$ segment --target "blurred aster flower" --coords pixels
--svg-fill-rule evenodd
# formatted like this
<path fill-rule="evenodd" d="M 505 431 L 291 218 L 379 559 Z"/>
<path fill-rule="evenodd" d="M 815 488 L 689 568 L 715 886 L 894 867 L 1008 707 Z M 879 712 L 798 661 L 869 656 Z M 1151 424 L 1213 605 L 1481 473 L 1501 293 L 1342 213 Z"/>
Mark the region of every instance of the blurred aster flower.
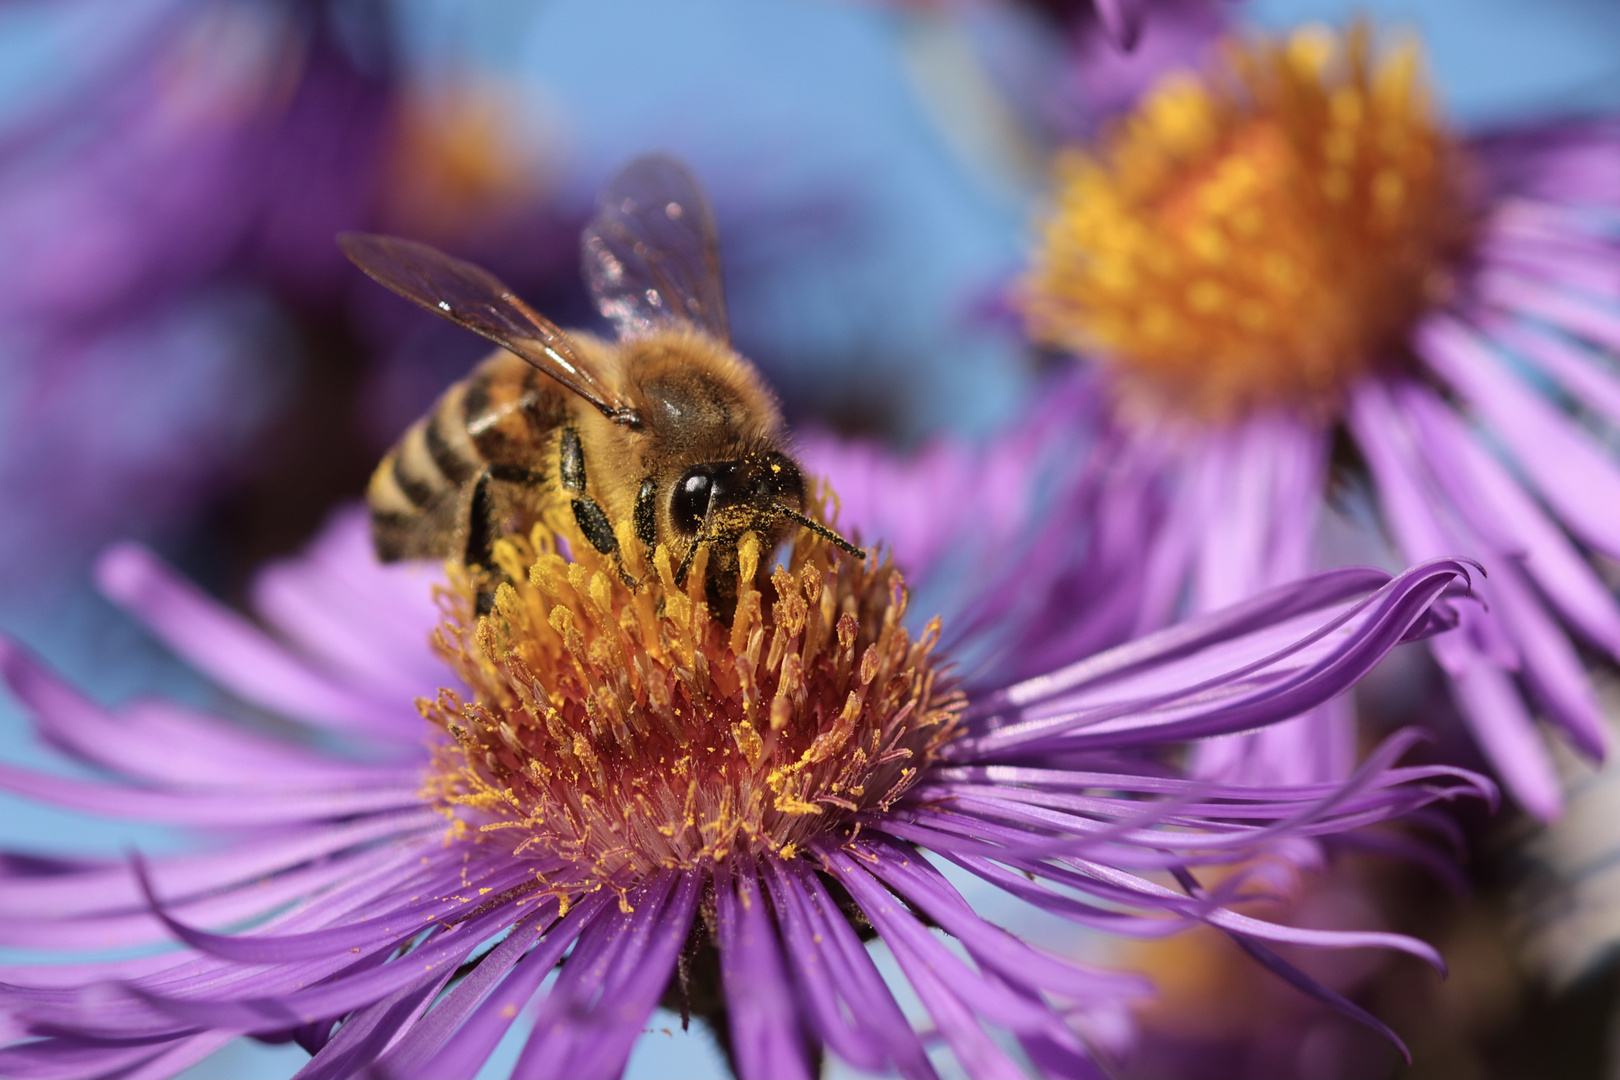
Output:
<path fill-rule="evenodd" d="M 1166 9 L 1174 10 L 1183 6 L 1183 0 L 1023 0 L 1025 6 L 1066 25 L 1096 26 L 1114 48 L 1127 52 L 1135 50 L 1142 35 L 1145 23 Z M 909 6 L 925 9 L 949 9 L 957 5 L 951 0 L 903 0 Z"/>
<path fill-rule="evenodd" d="M 16 110 L 0 139 L 0 342 L 0 499 L 19 512 L 0 531 L 0 551 L 36 573 L 8 584 L 6 595 L 71 579 L 111 535 L 173 530 L 218 491 L 288 395 L 299 342 L 276 291 L 302 299 L 346 271 L 329 242 L 334 229 L 353 224 L 367 197 L 384 85 L 335 44 L 323 10 L 214 0 L 164 5 L 113 23 L 96 65 Z M 72 5 L 37 5 L 40 23 L 73 16 Z M 60 48 L 41 34 L 40 51 Z"/>
<path fill-rule="evenodd" d="M 216 605 L 136 546 L 116 548 L 101 563 L 102 585 L 181 655 L 247 701 L 288 717 L 307 738 L 273 736 L 156 700 L 111 713 L 86 700 L 12 645 L 2 652 L 4 676 L 47 742 L 105 776 L 80 780 L 0 768 L 6 789 L 103 814 L 184 824 L 214 837 L 212 850 L 133 865 L 17 854 L 0 861 L 0 932 L 8 944 L 58 953 L 182 942 L 181 951 L 5 969 L 0 994 L 7 1035 L 0 1071 L 16 1076 L 170 1075 L 238 1034 L 299 1042 L 316 1055 L 300 1076 L 472 1076 L 522 1013 L 533 1022 L 515 1076 L 616 1075 L 660 999 L 709 1018 L 742 1077 L 813 1076 L 822 1046 L 859 1069 L 932 1077 L 930 1057 L 861 944 L 880 936 L 960 1066 L 973 1076 L 1041 1075 L 1102 1075 L 1068 1020 L 1146 989 L 1139 979 L 1060 961 L 981 919 L 922 851 L 1081 925 L 1152 938 L 1207 923 L 1233 935 L 1281 975 L 1323 993 L 1261 942 L 1395 947 L 1438 963 L 1431 949 L 1408 937 L 1279 927 L 1229 910 L 1246 877 L 1232 872 L 1205 888 L 1193 872 L 1237 865 L 1260 846 L 1361 828 L 1489 785 L 1457 769 L 1393 767 L 1410 739 L 1391 739 L 1348 784 L 1246 789 L 1184 778 L 1157 753 L 1175 743 L 1273 723 L 1343 692 L 1396 644 L 1455 622 L 1446 593 L 1467 581 L 1462 565 L 1439 560 L 1396 577 L 1357 569 L 1321 575 L 1031 680 L 963 694 L 938 652 L 938 620 L 915 639 L 903 628 L 907 591 L 886 560 L 857 563 L 806 533 L 768 574 L 745 542 L 737 615 L 729 628 L 710 618 L 700 593 L 677 588 L 661 551 L 635 593 L 576 535 L 577 563 L 514 539 L 498 554 L 511 578 L 488 619 L 472 620 L 476 584 L 457 572 L 428 599 L 438 575 L 421 566 L 379 567 L 358 514 L 342 515 L 306 555 L 263 573 L 254 600 L 268 630 Z M 1065 608 L 1034 615 L 1051 627 L 1084 615 Z M 334 753 L 334 740 L 360 744 L 366 755 Z M 949 950 L 929 926 L 954 936 L 966 953 Z"/>
<path fill-rule="evenodd" d="M 1567 122 L 1461 140 L 1435 119 L 1413 44 L 1379 54 L 1366 25 L 1339 35 L 1312 28 L 1283 41 L 1232 43 L 1222 65 L 1203 77 L 1171 75 L 1095 149 L 1074 151 L 1060 164 L 1058 198 L 1024 294 L 1036 336 L 1096 360 L 1088 374 L 1110 398 L 1124 501 L 1140 506 L 1144 481 L 1154 485 L 1160 519 L 1144 586 L 1149 625 L 1187 599 L 1196 610 L 1227 604 L 1315 566 L 1325 499 L 1336 476 L 1347 505 L 1365 483 L 1400 554 L 1412 562 L 1452 551 L 1480 558 L 1490 575 L 1481 591 L 1498 620 L 1467 611 L 1462 632 L 1431 643 L 1478 744 L 1525 808 L 1546 818 L 1559 812 L 1559 790 L 1525 695 L 1586 754 L 1601 758 L 1609 742 L 1574 637 L 1604 654 L 1620 658 L 1620 611 L 1588 556 L 1620 556 L 1620 470 L 1594 428 L 1620 419 L 1620 387 L 1611 362 L 1620 345 L 1620 250 L 1616 246 L 1620 132 L 1610 120 Z M 1214 747 L 1205 768 L 1218 775 L 1331 775 L 1347 767 L 1352 736 L 1343 710 L 1337 716 Z"/>

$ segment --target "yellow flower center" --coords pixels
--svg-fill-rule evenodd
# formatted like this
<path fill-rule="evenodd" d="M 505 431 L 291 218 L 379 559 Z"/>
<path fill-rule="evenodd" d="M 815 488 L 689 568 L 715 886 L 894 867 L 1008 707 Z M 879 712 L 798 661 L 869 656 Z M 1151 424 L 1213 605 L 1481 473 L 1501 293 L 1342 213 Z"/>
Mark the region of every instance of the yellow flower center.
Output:
<path fill-rule="evenodd" d="M 1449 292 L 1450 268 L 1465 249 L 1471 230 L 1460 150 L 1434 118 L 1416 47 L 1409 44 L 1375 58 L 1368 27 L 1359 23 L 1342 36 L 1317 28 L 1300 31 L 1286 41 L 1228 44 L 1221 68 L 1205 79 L 1171 74 L 1097 148 L 1066 153 L 1059 161 L 1057 202 L 1026 286 L 1026 311 L 1038 339 L 1096 355 L 1122 373 L 1122 387 L 1201 416 L 1229 416 L 1258 406 L 1288 404 L 1331 408 L 1345 383 L 1371 366 L 1401 357 L 1404 334 L 1424 309 Z"/>
<path fill-rule="evenodd" d="M 496 555 L 511 582 L 499 586 L 491 615 L 472 619 L 477 582 L 454 571 L 436 644 L 471 690 L 470 700 L 445 689 L 436 701 L 420 701 L 424 715 L 452 737 L 438 748 L 427 792 L 453 818 L 455 832 L 491 842 L 511 837 L 517 851 L 566 859 L 572 880 L 548 879 L 554 888 L 625 887 L 659 867 L 688 868 L 742 853 L 790 855 L 865 810 L 887 808 L 954 734 L 964 699 L 942 679 L 932 656 L 938 621 L 915 643 L 901 624 L 907 592 L 888 561 L 857 562 L 807 531 L 800 534 L 783 564 L 765 572 L 752 534 L 741 544 L 738 604 L 729 627 L 711 615 L 703 598 L 703 554 L 682 588 L 675 586 L 668 553 L 660 547 L 651 566 L 626 565 L 638 588 L 579 537 L 570 538 L 576 562 L 563 559 L 538 529 L 532 542 L 502 541 Z"/>

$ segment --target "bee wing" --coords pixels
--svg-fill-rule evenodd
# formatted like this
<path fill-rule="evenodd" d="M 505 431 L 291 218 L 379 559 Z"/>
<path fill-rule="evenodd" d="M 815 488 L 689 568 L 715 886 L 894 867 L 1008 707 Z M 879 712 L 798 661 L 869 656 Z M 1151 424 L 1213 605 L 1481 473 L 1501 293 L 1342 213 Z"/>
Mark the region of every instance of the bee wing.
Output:
<path fill-rule="evenodd" d="M 511 351 L 615 419 L 629 420 L 635 416 L 633 408 L 611 389 L 580 355 L 565 333 L 518 298 L 508 287 L 487 271 L 421 243 L 400 238 L 347 231 L 337 238 L 343 252 L 371 278 L 403 297 Z"/>
<path fill-rule="evenodd" d="M 602 314 L 615 325 L 621 338 L 640 336 L 664 328 L 690 323 L 723 341 L 729 341 L 716 226 L 710 207 L 696 181 L 683 165 L 667 156 L 656 155 L 637 158 L 616 175 L 599 198 L 597 215 L 582 234 L 582 262 L 586 283 Z"/>

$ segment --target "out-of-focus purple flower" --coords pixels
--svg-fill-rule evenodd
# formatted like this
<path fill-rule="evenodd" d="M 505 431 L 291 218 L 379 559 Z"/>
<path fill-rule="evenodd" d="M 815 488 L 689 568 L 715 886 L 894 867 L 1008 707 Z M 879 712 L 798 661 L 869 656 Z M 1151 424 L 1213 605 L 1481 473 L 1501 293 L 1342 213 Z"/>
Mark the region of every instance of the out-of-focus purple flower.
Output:
<path fill-rule="evenodd" d="M 12 118 L 0 142 L 0 359 L 0 497 L 14 512 L 0 538 L 7 560 L 36 570 L 26 581 L 8 582 L 7 594 L 74 573 L 109 536 L 173 528 L 218 490 L 291 388 L 301 349 L 281 299 L 300 302 L 350 273 L 330 244 L 333 230 L 356 224 L 368 201 L 387 107 L 386 84 L 337 48 L 318 4 L 297 8 L 214 0 L 161 6 L 116 28 L 129 40 L 108 49 L 99 68 Z"/>
<path fill-rule="evenodd" d="M 582 563 L 514 548 L 492 619 L 472 621 L 472 584 L 454 576 L 435 613 L 431 567 L 376 565 L 360 514 L 348 513 L 303 556 L 264 572 L 253 595 L 261 625 L 217 606 L 136 546 L 116 548 L 101 564 L 102 585 L 176 651 L 247 702 L 287 717 L 305 737 L 273 736 L 156 700 L 112 712 L 92 704 L 10 644 L 0 668 L 48 743 L 107 776 L 74 780 L 0 767 L 6 789 L 102 814 L 185 825 L 215 838 L 210 851 L 131 864 L 16 854 L 0 863 L 0 932 L 8 945 L 52 951 L 55 962 L 3 972 L 6 1075 L 169 1075 L 239 1034 L 300 1042 L 316 1056 L 301 1076 L 471 1076 L 521 1014 L 532 1021 L 517 1076 L 615 1075 L 662 995 L 720 1014 L 739 1076 L 811 1076 L 817 1046 L 866 1071 L 934 1076 L 927 1050 L 864 950 L 856 925 L 882 937 L 942 1039 L 969 1075 L 1102 1075 L 1066 1017 L 1147 989 L 1138 979 L 1065 962 L 982 920 L 922 851 L 1081 925 L 1148 937 L 1213 924 L 1305 986 L 1262 942 L 1384 946 L 1439 960 L 1411 938 L 1279 927 L 1230 910 L 1249 878 L 1240 870 L 1203 885 L 1194 874 L 1235 866 L 1266 845 L 1358 829 L 1489 785 L 1456 769 L 1395 767 L 1407 737 L 1378 748 L 1348 784 L 1240 788 L 1186 777 L 1158 760 L 1158 748 L 1276 723 L 1342 693 L 1396 644 L 1456 622 L 1447 593 L 1466 582 L 1464 567 L 1442 559 L 1398 576 L 1351 569 L 1312 578 L 1037 677 L 961 693 L 932 651 L 938 631 L 908 637 L 900 578 L 804 537 L 759 593 L 746 569 L 732 626 L 710 621 L 700 593 L 674 588 L 666 562 L 634 593 L 581 541 Z M 184 948 L 124 959 L 61 963 L 64 952 L 157 945 L 177 938 Z M 1086 615 L 1061 606 L 1019 616 L 1053 628 Z M 928 924 L 955 936 L 966 954 L 947 949 Z"/>
<path fill-rule="evenodd" d="M 1093 136 L 1104 123 L 1129 109 L 1165 74 L 1179 70 L 1196 71 L 1205 66 L 1218 39 L 1229 29 L 1228 0 L 1164 0 L 1150 29 L 1133 49 L 1120 50 L 1105 21 L 1101 31 L 1084 25 L 1074 28 L 1068 48 L 1072 54 L 1052 95 L 1048 123 L 1056 134 L 1072 139 Z"/>
<path fill-rule="evenodd" d="M 1119 1070 L 1120 1077 L 1159 1080 L 1225 1080 L 1253 1077 L 1319 1077 L 1329 1080 L 1388 1075 L 1394 1062 L 1390 1048 L 1372 1032 L 1345 1022 L 1270 974 L 1219 933 L 1200 930 L 1171 940 L 1131 943 L 1119 961 L 1144 971 L 1162 991 L 1136 1009 L 1137 1036 Z M 1322 873 L 1305 877 L 1283 905 L 1267 899 L 1246 907 L 1246 913 L 1302 926 L 1354 927 L 1364 931 L 1386 930 L 1390 921 L 1365 861 L 1337 859 Z M 1358 1001 L 1373 999 L 1379 982 L 1399 980 L 1400 961 L 1385 955 L 1337 950 L 1300 957 L 1300 967 L 1333 992 Z M 1422 1031 L 1433 1015 L 1401 1013 L 1404 1030 Z M 1455 970 L 1458 960 L 1447 953 Z"/>
<path fill-rule="evenodd" d="M 1128 53 L 1136 49 L 1147 23 L 1162 16 L 1172 22 L 1177 9 L 1187 6 L 1180 0 L 1024 0 L 1027 6 L 1065 23 L 1088 26 L 1093 23 L 1113 48 Z M 908 6 L 927 9 L 950 9 L 954 0 L 898 0 Z"/>
<path fill-rule="evenodd" d="M 1463 632 L 1431 643 L 1476 740 L 1523 806 L 1544 818 L 1559 812 L 1559 788 L 1531 719 L 1532 704 L 1585 753 L 1600 758 L 1609 743 L 1575 642 L 1620 658 L 1620 609 L 1588 558 L 1620 555 L 1620 468 L 1603 440 L 1620 415 L 1613 357 L 1620 351 L 1619 130 L 1612 120 L 1571 121 L 1459 141 L 1434 120 L 1414 47 L 1379 54 L 1367 28 L 1341 36 L 1310 30 L 1282 42 L 1235 45 L 1205 77 L 1171 76 L 1097 151 L 1072 154 L 1026 297 L 1037 335 L 1095 358 L 1087 378 L 1109 399 L 1121 474 L 1152 477 L 1157 536 L 1144 562 L 1145 625 L 1187 604 L 1197 611 L 1226 604 L 1319 565 L 1319 527 L 1329 495 L 1353 509 L 1368 490 L 1375 520 L 1407 561 L 1453 552 L 1481 559 L 1489 575 L 1481 590 L 1496 619 L 1465 613 Z M 1347 714 L 1213 745 L 1205 765 L 1216 776 L 1342 775 L 1352 744 Z M 1141 510 L 1142 487 L 1126 484 L 1100 513 Z"/>

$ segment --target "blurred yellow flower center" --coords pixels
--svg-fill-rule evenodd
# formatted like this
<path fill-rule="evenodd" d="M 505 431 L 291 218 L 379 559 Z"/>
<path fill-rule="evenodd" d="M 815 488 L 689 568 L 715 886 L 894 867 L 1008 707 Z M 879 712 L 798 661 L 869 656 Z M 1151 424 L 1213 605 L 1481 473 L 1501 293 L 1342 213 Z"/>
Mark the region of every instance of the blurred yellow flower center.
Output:
<path fill-rule="evenodd" d="M 1200 416 L 1220 417 L 1275 403 L 1331 408 L 1345 383 L 1371 366 L 1401 358 L 1403 336 L 1418 315 L 1449 292 L 1449 268 L 1465 249 L 1470 230 L 1459 149 L 1435 120 L 1414 45 L 1374 57 L 1369 29 L 1359 23 L 1343 36 L 1312 28 L 1283 41 L 1228 44 L 1220 70 L 1202 80 L 1183 74 L 1169 76 L 1097 147 L 1060 158 L 1056 211 L 1047 224 L 1025 295 L 1033 332 L 1043 341 L 1095 355 L 1121 372 L 1123 387 Z"/>
<path fill-rule="evenodd" d="M 660 547 L 652 566 L 626 565 L 644 584 L 634 589 L 580 537 L 571 538 L 577 561 L 563 560 L 538 531 L 534 543 L 502 542 L 497 556 L 513 584 L 499 586 L 492 614 L 473 620 L 474 583 L 456 575 L 436 644 L 472 692 L 420 702 L 426 717 L 452 737 L 438 748 L 428 793 L 451 816 L 458 834 L 487 843 L 510 839 L 519 853 L 563 859 L 571 879 L 546 878 L 556 888 L 623 887 L 661 867 L 690 867 L 740 854 L 792 856 L 816 837 L 844 826 L 863 811 L 886 809 L 955 733 L 963 697 L 943 681 L 931 654 L 938 632 L 937 622 L 915 643 L 901 624 L 907 593 L 892 563 L 854 560 L 805 531 L 782 565 L 766 573 L 751 535 L 742 544 L 738 605 L 730 627 L 712 617 L 703 598 L 704 556 L 700 554 L 684 588 L 675 586 L 668 553 Z"/>

